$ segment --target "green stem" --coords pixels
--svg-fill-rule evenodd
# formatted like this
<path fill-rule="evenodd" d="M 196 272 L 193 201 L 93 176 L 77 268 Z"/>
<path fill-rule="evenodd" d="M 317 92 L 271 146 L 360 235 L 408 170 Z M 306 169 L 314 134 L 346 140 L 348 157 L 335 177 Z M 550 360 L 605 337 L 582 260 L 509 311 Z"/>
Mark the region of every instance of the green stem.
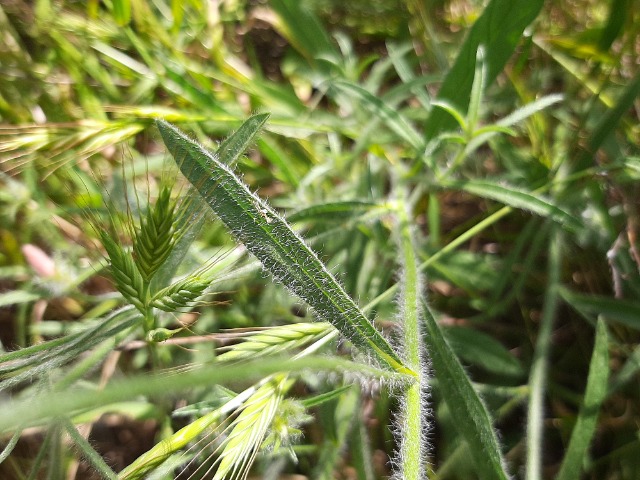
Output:
<path fill-rule="evenodd" d="M 531 389 L 527 420 L 527 443 L 526 480 L 541 480 L 542 453 L 544 416 L 544 409 L 543 405 L 546 387 L 552 329 L 558 303 L 558 288 L 560 284 L 561 264 L 561 234 L 557 228 L 551 238 L 548 265 L 548 286 L 546 291 L 541 323 L 536 345 L 529 382 Z"/>
<path fill-rule="evenodd" d="M 401 445 L 400 450 L 400 458 L 402 469 L 402 478 L 409 480 L 424 478 L 424 461 L 423 454 L 426 449 L 424 442 L 424 422 L 426 417 L 423 406 L 422 390 L 427 381 L 423 364 L 422 352 L 423 352 L 421 320 L 421 301 L 420 294 L 422 285 L 417 258 L 415 252 L 411 223 L 410 205 L 403 201 L 398 204 L 398 240 L 400 248 L 402 261 L 402 289 L 400 298 L 403 326 L 404 360 L 409 368 L 418 374 L 417 381 L 407 386 L 405 392 Z"/>
<path fill-rule="evenodd" d="M 468 241 L 474 236 L 495 223 L 513 211 L 511 207 L 505 206 L 492 214 L 468 230 L 463 233 L 440 250 L 435 254 L 428 258 L 419 265 L 419 270 L 424 271 L 434 263 L 447 254 L 453 251 Z M 378 304 L 392 297 L 397 290 L 398 284 L 396 283 L 363 307 L 363 311 L 367 312 L 371 310 Z"/>
<path fill-rule="evenodd" d="M 116 480 L 117 476 L 113 471 L 106 463 L 100 454 L 94 449 L 86 438 L 79 433 L 75 425 L 65 418 L 61 421 L 71 439 L 82 453 L 83 457 L 90 462 L 93 467 L 101 474 L 102 478 L 112 480 Z"/>

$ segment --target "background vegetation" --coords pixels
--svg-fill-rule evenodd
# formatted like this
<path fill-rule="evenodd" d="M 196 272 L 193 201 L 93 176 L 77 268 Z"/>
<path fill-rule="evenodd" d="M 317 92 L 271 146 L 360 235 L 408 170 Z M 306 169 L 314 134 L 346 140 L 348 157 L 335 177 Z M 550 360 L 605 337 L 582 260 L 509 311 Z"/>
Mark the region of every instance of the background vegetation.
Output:
<path fill-rule="evenodd" d="M 351 1 L 115 1 L 64 2 L 5 0 L 0 5 L 0 365 L 2 451 L 0 478 L 112 478 L 163 439 L 172 439 L 176 452 L 163 468 L 141 472 L 147 478 L 212 478 L 212 437 L 179 450 L 172 433 L 219 409 L 263 375 L 286 372 L 250 391 L 254 402 L 270 400 L 274 412 L 251 475 L 264 478 L 386 478 L 397 442 L 389 428 L 402 405 L 392 387 L 362 363 L 339 363 L 354 351 L 325 324 L 312 324 L 307 306 L 265 275 L 179 176 L 153 122 L 157 117 L 172 122 L 225 159 L 260 198 L 265 199 L 303 235 L 376 326 L 397 346 L 401 320 L 411 312 L 396 291 L 407 284 L 419 287 L 439 321 L 423 339 L 435 366 L 429 389 L 428 475 L 433 478 L 555 478 L 640 479 L 640 348 L 639 157 L 640 11 L 632 1 Z M 482 466 L 478 430 L 464 430 L 469 405 L 457 404 L 451 393 L 464 382 L 436 342 L 440 329 L 485 403 L 497 432 L 504 469 Z M 187 366 L 299 351 L 311 345 L 335 354 L 308 363 L 276 359 L 214 368 L 189 376 Z M 406 218 L 426 283 L 408 281 L 397 203 L 409 205 Z M 271 113 L 262 133 L 229 137 L 255 112 Z M 161 290 L 178 277 L 190 279 L 189 289 Z M 269 337 L 256 328 L 281 326 Z M 242 478 L 243 469 L 226 477 Z"/>

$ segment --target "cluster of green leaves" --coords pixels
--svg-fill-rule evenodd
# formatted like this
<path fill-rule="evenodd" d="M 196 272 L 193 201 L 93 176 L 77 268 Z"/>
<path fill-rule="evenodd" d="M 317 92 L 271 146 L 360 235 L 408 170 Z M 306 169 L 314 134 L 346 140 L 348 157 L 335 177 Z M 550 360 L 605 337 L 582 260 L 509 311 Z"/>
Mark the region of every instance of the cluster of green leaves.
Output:
<path fill-rule="evenodd" d="M 637 72 L 638 13 L 627 0 L 564 2 L 490 0 L 483 8 L 472 2 L 349 2 L 274 0 L 266 2 L 92 1 L 82 5 L 42 0 L 0 5 L 0 274 L 6 290 L 0 294 L 0 389 L 4 394 L 0 427 L 6 446 L 0 454 L 1 478 L 70 478 L 74 469 L 91 468 L 102 478 L 245 478 L 251 469 L 268 479 L 293 471 L 315 478 L 345 477 L 350 466 L 358 479 L 479 478 L 638 478 L 637 427 L 640 309 L 640 265 L 637 198 L 640 173 L 637 112 L 640 77 Z M 119 464 L 104 461 L 116 444 L 100 450 L 96 431 L 104 412 L 139 421 L 152 418 L 157 438 L 139 438 L 146 446 Z M 186 180 L 183 184 L 159 147 L 163 142 Z M 387 461 L 374 463 L 374 450 L 387 452 Z M 21 454 L 35 442 L 37 455 Z M 215 304 L 206 295 L 221 291 Z M 271 276 L 260 275 L 257 260 Z M 31 440 L 32 427 L 43 435 Z"/>

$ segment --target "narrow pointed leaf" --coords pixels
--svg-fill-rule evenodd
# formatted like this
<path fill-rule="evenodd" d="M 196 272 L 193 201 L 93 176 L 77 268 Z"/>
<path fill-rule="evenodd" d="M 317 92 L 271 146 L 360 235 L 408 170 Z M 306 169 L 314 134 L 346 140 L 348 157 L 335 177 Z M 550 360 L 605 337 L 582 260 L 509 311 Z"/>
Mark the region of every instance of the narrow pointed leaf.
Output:
<path fill-rule="evenodd" d="M 607 138 L 617 128 L 618 124 L 627 111 L 632 108 L 634 103 L 640 94 L 640 73 L 638 73 L 625 88 L 614 106 L 608 110 L 606 114 L 601 119 L 592 133 L 591 133 L 588 145 L 588 151 L 586 155 L 593 154 L 598 150 Z"/>
<path fill-rule="evenodd" d="M 489 86 L 504 67 L 518 45 L 523 31 L 538 15 L 543 5 L 543 0 L 492 0 L 474 24 L 444 81 L 437 96 L 438 100 L 449 102 L 460 110 L 467 111 L 470 100 L 476 62 L 476 53 L 480 45 L 485 46 L 487 71 L 486 86 Z M 432 139 L 442 132 L 451 129 L 454 125 L 453 119 L 442 109 L 433 109 L 426 123 L 426 139 Z"/>
<path fill-rule="evenodd" d="M 270 5 L 278 17 L 276 27 L 281 34 L 303 55 L 312 62 L 324 56 L 337 56 L 336 49 L 324 27 L 313 12 L 309 9 L 305 3 L 297 0 L 272 0 Z"/>
<path fill-rule="evenodd" d="M 607 385 L 609 374 L 609 361 L 607 327 L 602 317 L 597 323 L 596 336 L 583 403 L 578 418 L 571 435 L 571 439 L 559 473 L 556 479 L 561 480 L 567 480 L 579 478 L 588 448 L 595 432 L 600 408 L 607 394 Z"/>
<path fill-rule="evenodd" d="M 257 140 L 257 136 L 268 118 L 269 114 L 259 114 L 253 116 L 248 119 L 239 127 L 237 131 L 222 142 L 216 152 L 220 162 L 232 166 L 249 147 Z"/>
<path fill-rule="evenodd" d="M 451 346 L 455 351 L 464 361 L 480 367 L 487 371 L 503 376 L 516 378 L 521 377 L 524 373 L 524 369 L 520 363 L 502 344 L 492 337 L 482 332 L 472 329 L 464 327 L 449 327 L 444 332 Z"/>
<path fill-rule="evenodd" d="M 589 319 L 601 314 L 605 319 L 615 321 L 637 330 L 640 330 L 640 302 L 636 300 L 627 300 L 595 295 L 587 295 L 574 292 L 562 287 L 559 292 L 563 299 L 576 310 Z"/>
<path fill-rule="evenodd" d="M 527 192 L 519 190 L 511 186 L 498 184 L 494 182 L 479 180 L 471 180 L 467 181 L 451 181 L 446 183 L 446 187 L 460 189 L 477 196 L 490 199 L 495 200 L 513 208 L 527 210 L 544 217 L 548 217 L 556 221 L 570 230 L 577 230 L 581 228 L 582 224 L 578 219 L 569 213 L 552 203 L 552 201 L 532 192 Z"/>
<path fill-rule="evenodd" d="M 229 168 L 216 157 L 167 122 L 158 122 L 158 127 L 165 143 L 183 173 L 218 216 L 240 242 L 261 261 L 266 270 L 314 309 L 321 319 L 331 323 L 362 352 L 379 360 L 382 365 L 400 372 L 413 373 L 404 366 L 395 351 L 370 322 L 309 247 L 273 209 L 250 191 Z"/>
<path fill-rule="evenodd" d="M 366 108 L 377 118 L 381 118 L 391 130 L 415 149 L 420 148 L 423 142 L 421 136 L 406 119 L 405 117 L 398 112 L 397 108 L 393 108 L 380 99 L 358 85 L 342 81 L 336 81 L 332 85 L 351 95 L 354 95 L 362 104 Z"/>
<path fill-rule="evenodd" d="M 440 329 L 428 306 L 424 305 L 424 310 L 427 332 L 427 342 L 432 363 L 438 383 L 439 391 L 455 417 L 460 436 L 468 443 L 470 453 L 476 466 L 478 478 L 507 480 L 509 477 L 504 468 L 505 464 L 492 423 L 489 413 L 477 394 L 450 346 L 446 342 Z"/>
<path fill-rule="evenodd" d="M 563 100 L 563 95 L 559 94 L 554 94 L 543 97 L 525 105 L 498 121 L 495 125 L 502 127 L 510 127 L 518 123 L 536 113 L 539 112 L 548 107 Z"/>

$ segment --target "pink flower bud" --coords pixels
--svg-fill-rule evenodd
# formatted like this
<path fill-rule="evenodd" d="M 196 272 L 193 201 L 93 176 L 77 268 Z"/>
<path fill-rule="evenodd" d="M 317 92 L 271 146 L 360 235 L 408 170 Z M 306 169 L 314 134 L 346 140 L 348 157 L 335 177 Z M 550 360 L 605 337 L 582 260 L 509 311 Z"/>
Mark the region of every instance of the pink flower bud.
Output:
<path fill-rule="evenodd" d="M 21 247 L 21 250 L 27 262 L 34 271 L 41 277 L 45 278 L 54 276 L 56 272 L 55 263 L 51 257 L 46 254 L 43 250 L 36 246 L 31 244 L 26 244 Z"/>

